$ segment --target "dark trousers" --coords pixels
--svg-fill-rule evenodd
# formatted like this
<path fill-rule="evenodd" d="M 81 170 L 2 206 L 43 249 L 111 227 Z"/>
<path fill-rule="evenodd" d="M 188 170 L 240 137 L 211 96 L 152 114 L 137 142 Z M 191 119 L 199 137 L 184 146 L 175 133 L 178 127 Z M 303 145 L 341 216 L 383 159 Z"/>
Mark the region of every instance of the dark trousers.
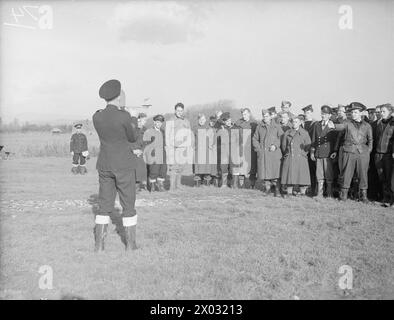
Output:
<path fill-rule="evenodd" d="M 73 158 L 73 162 L 71 162 L 75 165 L 79 165 L 77 164 L 84 165 L 85 165 L 86 161 L 86 158 L 81 154 L 83 153 L 74 153 Z"/>
<path fill-rule="evenodd" d="M 167 170 L 167 165 L 165 164 L 151 164 L 153 165 L 148 165 L 149 177 L 150 180 L 155 180 L 158 178 L 164 179 L 166 178 Z"/>
<path fill-rule="evenodd" d="M 379 177 L 379 182 L 385 184 L 386 186 L 389 185 L 391 178 L 393 161 L 392 154 L 384 154 L 378 153 L 374 155 L 374 164 L 376 168 L 378 179 Z"/>
<path fill-rule="evenodd" d="M 316 174 L 316 161 L 312 161 L 309 156 L 309 153 L 308 156 L 308 162 L 311 185 L 310 188 L 312 194 L 315 194 L 316 190 L 316 185 L 317 181 Z"/>
<path fill-rule="evenodd" d="M 118 191 L 120 203 L 123 209 L 123 217 L 132 217 L 136 215 L 135 204 L 136 197 L 135 178 L 135 170 L 126 169 L 128 170 L 110 171 L 104 171 L 100 170 L 98 171 L 99 177 L 99 215 L 108 215 L 113 211 L 116 195 Z"/>
<path fill-rule="evenodd" d="M 364 190 L 368 190 L 368 169 L 370 158 L 369 153 L 355 153 L 343 152 L 343 174 L 342 179 L 343 183 L 342 187 L 348 189 L 350 187 L 355 170 L 356 172 L 356 176 L 359 182 L 359 189 Z"/>

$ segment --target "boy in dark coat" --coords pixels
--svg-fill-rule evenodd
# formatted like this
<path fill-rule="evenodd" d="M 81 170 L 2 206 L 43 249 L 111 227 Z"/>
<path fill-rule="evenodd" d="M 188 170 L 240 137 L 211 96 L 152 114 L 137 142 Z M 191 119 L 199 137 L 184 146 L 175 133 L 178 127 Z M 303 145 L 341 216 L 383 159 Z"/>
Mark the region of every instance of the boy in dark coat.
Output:
<path fill-rule="evenodd" d="M 89 155 L 88 151 L 88 147 L 86 135 L 82 133 L 81 129 L 83 124 L 79 123 L 74 126 L 77 131 L 72 135 L 70 143 L 70 151 L 73 157 L 73 161 L 72 162 L 73 166 L 72 171 L 73 174 L 79 174 L 77 173 L 84 174 L 88 172 L 85 166 L 86 162 L 86 159 Z"/>

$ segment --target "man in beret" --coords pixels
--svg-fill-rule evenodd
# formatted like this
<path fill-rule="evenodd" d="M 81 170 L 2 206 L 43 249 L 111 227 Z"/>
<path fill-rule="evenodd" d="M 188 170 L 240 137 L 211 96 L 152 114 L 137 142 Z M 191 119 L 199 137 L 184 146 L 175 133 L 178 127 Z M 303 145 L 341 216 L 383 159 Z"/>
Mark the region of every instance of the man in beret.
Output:
<path fill-rule="evenodd" d="M 312 130 L 311 139 L 311 144 L 310 157 L 312 161 L 316 162 L 317 195 L 317 197 L 323 197 L 324 183 L 326 187 L 326 194 L 329 198 L 333 197 L 333 193 L 332 186 L 334 178 L 333 163 L 333 159 L 336 155 L 332 157 L 336 140 L 336 133 L 333 128 L 329 128 L 328 123 L 330 120 L 332 111 L 330 107 L 324 104 L 321 108 L 321 121 L 315 123 Z"/>
<path fill-rule="evenodd" d="M 249 108 L 241 108 L 241 119 L 239 119 L 235 122 L 235 126 L 240 128 L 241 138 L 241 147 L 245 148 L 247 143 L 247 149 L 251 148 L 250 149 L 250 155 L 245 155 L 241 165 L 238 172 L 239 173 L 238 177 L 235 174 L 234 186 L 237 187 L 237 178 L 241 188 L 245 186 L 245 178 L 249 178 L 249 184 L 251 189 L 254 189 L 255 185 L 257 169 L 257 155 L 252 145 L 252 138 L 255 132 L 257 125 L 257 123 L 251 119 L 251 112 Z"/>
<path fill-rule="evenodd" d="M 170 178 L 170 189 L 173 190 L 181 188 L 181 181 L 182 175 L 187 175 L 192 174 L 193 152 L 193 136 L 189 120 L 184 115 L 184 107 L 183 103 L 177 103 L 174 108 L 175 112 L 174 114 L 165 124 L 167 166 Z"/>
<path fill-rule="evenodd" d="M 73 166 L 72 171 L 73 174 L 84 174 L 87 172 L 85 164 L 86 164 L 86 159 L 89 155 L 86 135 L 82 133 L 81 129 L 83 124 L 79 123 L 74 125 L 76 132 L 72 135 L 70 143 L 70 151 L 73 157 L 73 161 L 72 162 Z"/>
<path fill-rule="evenodd" d="M 362 119 L 362 112 L 366 110 L 366 107 L 362 104 L 358 102 L 352 102 L 350 105 L 350 109 L 352 116 L 352 120 L 344 122 L 343 124 L 334 124 L 330 121 L 329 126 L 336 129 L 334 130 L 344 131 L 343 150 L 343 170 L 341 179 L 343 183 L 341 189 L 340 199 L 344 201 L 347 200 L 349 190 L 355 170 L 359 183 L 359 194 L 361 194 L 361 201 L 367 204 L 368 200 L 367 194 L 368 186 L 368 169 L 370 158 L 370 154 L 373 147 L 373 137 L 371 125 Z M 334 152 L 332 156 L 335 157 L 336 153 Z"/>
<path fill-rule="evenodd" d="M 123 211 L 123 216 L 122 220 L 125 231 L 125 238 L 126 250 L 136 249 L 136 232 L 137 216 L 135 208 L 135 199 L 136 195 L 135 182 L 135 175 L 136 163 L 133 161 L 131 144 L 137 140 L 138 134 L 138 125 L 137 118 L 131 116 L 129 112 L 122 110 L 121 107 L 125 105 L 125 95 L 118 80 L 109 80 L 100 87 L 99 96 L 107 102 L 106 109 L 98 110 L 93 116 L 93 123 L 99 137 L 100 143 L 100 149 L 96 166 L 99 177 L 99 211 L 95 219 L 95 251 L 100 251 L 104 250 L 104 240 L 110 219 L 109 215 L 113 211 L 116 194 L 118 192 Z"/>

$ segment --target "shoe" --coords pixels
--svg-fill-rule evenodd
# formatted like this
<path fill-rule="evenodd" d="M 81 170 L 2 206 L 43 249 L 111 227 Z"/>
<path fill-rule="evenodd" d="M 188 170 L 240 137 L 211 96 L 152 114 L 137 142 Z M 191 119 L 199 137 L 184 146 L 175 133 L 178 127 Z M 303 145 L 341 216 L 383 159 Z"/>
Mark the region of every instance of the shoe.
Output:
<path fill-rule="evenodd" d="M 72 167 L 71 171 L 74 175 L 78 174 L 78 167 Z"/>
<path fill-rule="evenodd" d="M 83 175 L 87 173 L 87 170 L 85 166 L 79 166 L 79 172 L 82 176 Z"/>
<path fill-rule="evenodd" d="M 370 202 L 369 201 L 367 195 L 367 189 L 362 189 L 361 191 L 360 189 L 361 198 L 360 200 L 364 203 L 366 204 Z"/>
<path fill-rule="evenodd" d="M 327 198 L 333 198 L 333 191 L 332 184 L 331 182 L 327 182 L 326 184 L 326 188 Z"/>
<path fill-rule="evenodd" d="M 161 180 L 157 179 L 157 189 L 159 192 L 163 192 L 165 191 L 164 184 L 164 180 Z"/>

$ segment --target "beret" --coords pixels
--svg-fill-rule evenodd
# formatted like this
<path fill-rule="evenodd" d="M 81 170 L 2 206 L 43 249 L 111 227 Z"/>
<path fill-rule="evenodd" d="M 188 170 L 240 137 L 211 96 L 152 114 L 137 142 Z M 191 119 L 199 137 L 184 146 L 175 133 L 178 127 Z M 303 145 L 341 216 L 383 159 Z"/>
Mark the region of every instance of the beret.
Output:
<path fill-rule="evenodd" d="M 113 79 L 108 81 L 107 81 L 101 86 L 99 90 L 99 97 L 107 101 L 110 101 L 118 97 L 121 93 L 121 85 L 120 81 Z"/>
<path fill-rule="evenodd" d="M 324 105 L 321 107 L 321 112 L 327 114 L 331 114 L 332 112 L 332 110 L 330 106 Z"/>
<path fill-rule="evenodd" d="M 285 100 L 281 102 L 281 106 L 288 105 L 289 105 L 289 108 L 292 104 L 290 103 L 292 102 L 286 101 Z"/>
<path fill-rule="evenodd" d="M 180 102 L 176 104 L 174 108 L 175 109 L 179 107 L 182 107 L 180 108 L 184 109 L 184 104 Z"/>
<path fill-rule="evenodd" d="M 225 121 L 231 118 L 231 117 L 229 112 L 225 112 L 220 116 L 222 117 L 220 117 L 222 121 Z"/>
<path fill-rule="evenodd" d="M 268 111 L 271 113 L 276 113 L 276 108 L 275 107 L 271 107 L 267 109 L 269 110 Z"/>
<path fill-rule="evenodd" d="M 305 112 L 309 110 L 313 112 L 313 109 L 311 104 L 309 105 L 305 106 L 307 107 L 301 108 L 303 109 L 301 110 Z"/>
<path fill-rule="evenodd" d="M 163 115 L 159 114 L 160 115 L 157 115 L 153 117 L 153 121 L 157 121 L 164 122 L 165 120 Z"/>
<path fill-rule="evenodd" d="M 359 102 L 353 102 L 351 103 L 350 103 L 349 107 L 349 111 L 356 110 L 364 111 L 366 110 L 366 106 Z"/>

